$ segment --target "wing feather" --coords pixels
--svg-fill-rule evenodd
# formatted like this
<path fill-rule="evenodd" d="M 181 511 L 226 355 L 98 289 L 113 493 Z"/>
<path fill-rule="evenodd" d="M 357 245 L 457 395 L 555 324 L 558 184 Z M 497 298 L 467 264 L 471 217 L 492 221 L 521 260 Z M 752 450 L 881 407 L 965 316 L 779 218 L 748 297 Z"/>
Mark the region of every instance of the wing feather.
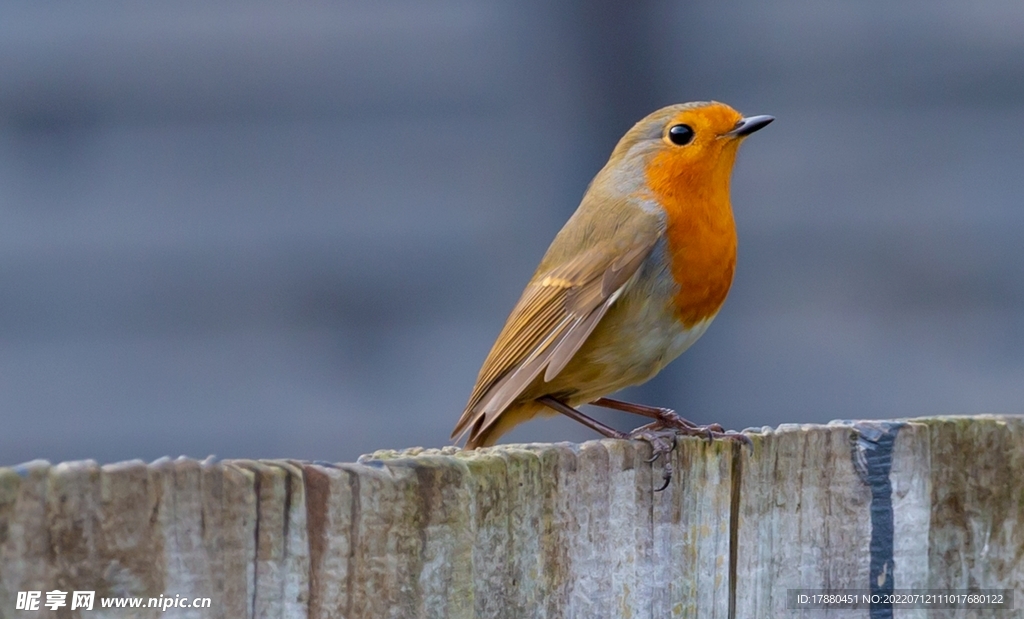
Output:
<path fill-rule="evenodd" d="M 657 233 L 644 235 L 625 248 L 609 243 L 597 246 L 546 272 L 537 274 L 518 301 L 482 367 L 466 408 L 452 434 L 453 439 L 471 428 L 474 436 L 484 432 L 511 403 L 544 371 L 544 381 L 550 381 L 562 371 L 597 326 L 653 249 L 661 234 Z"/>

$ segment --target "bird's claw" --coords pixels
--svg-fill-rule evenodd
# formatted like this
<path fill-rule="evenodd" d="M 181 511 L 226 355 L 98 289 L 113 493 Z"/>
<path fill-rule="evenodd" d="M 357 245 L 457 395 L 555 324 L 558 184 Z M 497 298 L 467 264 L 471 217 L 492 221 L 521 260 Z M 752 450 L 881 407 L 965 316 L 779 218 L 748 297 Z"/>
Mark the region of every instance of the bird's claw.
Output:
<path fill-rule="evenodd" d="M 754 444 L 751 438 L 746 434 L 730 430 L 725 432 L 726 437 L 737 441 L 743 444 L 751 450 L 752 453 Z"/>
<path fill-rule="evenodd" d="M 753 441 L 745 434 L 731 430 L 726 430 L 718 423 L 700 426 L 677 416 L 674 412 L 665 410 L 671 415 L 635 429 L 627 435 L 630 439 L 647 441 L 652 447 L 652 456 L 644 461 L 651 465 L 662 456 L 671 453 L 677 446 L 676 437 L 680 435 L 702 437 L 710 442 L 717 438 L 735 440 L 753 450 Z M 671 481 L 673 470 L 670 459 L 666 458 L 662 471 L 663 485 L 654 491 L 659 492 L 667 488 Z"/>
<path fill-rule="evenodd" d="M 664 416 L 657 421 L 644 427 L 669 428 L 674 430 L 680 435 L 701 437 L 710 442 L 716 439 L 728 439 L 737 440 L 752 448 L 754 443 L 747 435 L 731 430 L 726 430 L 718 423 L 699 425 L 680 417 L 668 409 L 664 409 Z"/>
<path fill-rule="evenodd" d="M 661 427 L 659 421 L 636 429 L 628 434 L 630 439 L 647 441 L 652 447 L 652 456 L 644 461 L 649 464 L 654 463 L 663 455 L 671 453 L 676 447 L 676 440 L 677 432 L 673 429 Z M 666 457 L 662 470 L 663 485 L 655 490 L 655 492 L 663 491 L 671 481 L 673 470 L 670 459 Z"/>
<path fill-rule="evenodd" d="M 663 484 L 658 488 L 653 491 L 656 492 L 660 492 L 666 489 L 670 483 L 672 478 L 673 472 L 671 462 L 666 461 L 662 472 Z"/>
<path fill-rule="evenodd" d="M 705 425 L 699 425 L 687 419 L 680 417 L 674 410 L 666 408 L 657 408 L 657 420 L 648 426 L 663 428 L 671 428 L 677 430 L 679 434 L 690 436 L 700 436 L 706 438 L 709 442 L 716 438 L 722 438 L 732 434 L 717 423 L 713 423 Z"/>
<path fill-rule="evenodd" d="M 636 429 L 629 434 L 630 439 L 636 439 L 643 440 L 651 444 L 653 453 L 651 457 L 644 461 L 649 464 L 655 462 L 663 455 L 670 453 L 675 450 L 677 445 L 675 432 L 667 429 L 657 427 L 657 424 L 649 424 Z"/>

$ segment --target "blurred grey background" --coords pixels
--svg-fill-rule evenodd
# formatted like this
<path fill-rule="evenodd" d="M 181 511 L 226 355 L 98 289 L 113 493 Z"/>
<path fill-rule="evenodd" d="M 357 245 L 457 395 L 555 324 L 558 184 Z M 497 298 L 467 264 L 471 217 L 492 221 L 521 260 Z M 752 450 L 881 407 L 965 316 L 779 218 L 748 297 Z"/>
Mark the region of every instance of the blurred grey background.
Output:
<path fill-rule="evenodd" d="M 839 418 L 1024 411 L 1024 6 L 1018 0 L 867 2 L 804 0 L 717 2 L 461 2 L 445 0 L 292 4 L 227 2 L 131 3 L 96 1 L 85 3 L 0 2 L 0 465 L 36 458 L 115 460 L 173 455 L 350 460 L 375 448 L 446 445 L 485 354 L 538 260 L 623 132 L 657 106 L 694 99 L 719 99 L 748 114 L 773 114 L 779 120 L 744 144 L 734 176 L 733 202 L 740 233 L 739 268 L 729 300 L 707 335 L 656 379 L 626 396 L 735 428 Z M 526 424 L 506 440 L 585 440 L 593 434 L 558 418 Z M 604 415 L 624 430 L 640 421 Z"/>

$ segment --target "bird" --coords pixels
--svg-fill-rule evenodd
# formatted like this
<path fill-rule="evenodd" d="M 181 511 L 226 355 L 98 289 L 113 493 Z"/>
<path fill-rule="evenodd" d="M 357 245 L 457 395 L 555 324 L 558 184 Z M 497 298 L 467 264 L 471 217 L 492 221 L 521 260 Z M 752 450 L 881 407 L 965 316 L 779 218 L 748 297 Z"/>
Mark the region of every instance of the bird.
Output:
<path fill-rule="evenodd" d="M 539 415 L 563 414 L 610 438 L 644 438 L 655 444 L 655 458 L 666 450 L 664 442 L 655 443 L 652 431 L 663 430 L 711 438 L 746 435 L 724 431 L 719 424 L 700 426 L 678 416 L 672 409 L 629 403 L 605 397 L 621 389 L 646 382 L 687 349 L 705 332 L 725 301 L 735 273 L 737 238 L 730 198 L 730 181 L 739 144 L 775 119 L 768 115 L 745 117 L 724 103 L 710 101 L 675 104 L 659 109 L 636 123 L 617 143 L 606 165 L 594 176 L 577 209 L 552 242 L 500 332 L 480 370 L 466 406 L 451 435 L 454 441 L 467 434 L 466 449 L 490 446 L 512 428 Z M 577 410 L 583 403 L 638 414 L 655 420 L 630 433 L 620 432 Z"/>

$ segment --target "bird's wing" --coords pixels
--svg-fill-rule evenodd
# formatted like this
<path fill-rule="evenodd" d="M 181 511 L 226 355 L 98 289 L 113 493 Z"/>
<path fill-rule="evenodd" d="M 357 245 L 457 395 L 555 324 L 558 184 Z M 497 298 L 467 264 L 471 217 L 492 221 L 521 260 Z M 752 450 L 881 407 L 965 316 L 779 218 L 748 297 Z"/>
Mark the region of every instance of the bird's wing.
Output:
<path fill-rule="evenodd" d="M 566 262 L 534 277 L 515 306 L 484 363 L 466 408 L 452 434 L 453 438 L 471 428 L 474 436 L 484 432 L 543 370 L 546 382 L 552 380 L 573 357 L 653 249 L 661 231 L 653 231 L 626 244 L 620 239 L 597 245 Z"/>

